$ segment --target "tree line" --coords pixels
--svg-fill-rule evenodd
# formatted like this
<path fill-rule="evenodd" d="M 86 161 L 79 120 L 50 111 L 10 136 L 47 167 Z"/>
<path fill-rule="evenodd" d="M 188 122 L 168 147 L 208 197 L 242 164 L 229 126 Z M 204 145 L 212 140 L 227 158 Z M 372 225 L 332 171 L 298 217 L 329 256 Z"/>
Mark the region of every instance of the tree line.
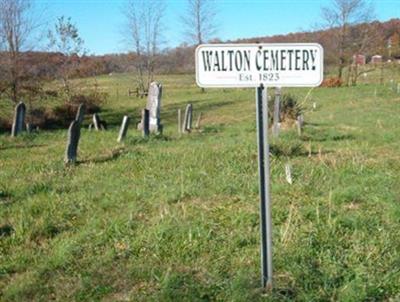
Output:
<path fill-rule="evenodd" d="M 129 52 L 125 54 L 113 54 L 101 56 L 88 55 L 76 24 L 70 18 L 62 16 L 40 36 L 44 42 L 43 51 L 33 50 L 32 43 L 33 34 L 43 30 L 43 26 L 34 17 L 32 0 L 0 0 L 0 96 L 15 103 L 25 96 L 34 97 L 42 91 L 43 81 L 57 80 L 60 85 L 63 98 L 68 102 L 75 93 L 71 78 L 93 76 L 121 72 L 133 71 L 136 77 L 134 86 L 144 92 L 156 73 L 188 73 L 194 70 L 194 50 L 197 45 L 207 42 L 222 42 L 215 38 L 217 31 L 216 21 L 217 17 L 216 3 L 212 0 L 187 0 L 185 14 L 180 18 L 186 41 L 181 45 L 171 49 L 165 48 L 165 16 L 166 2 L 159 0 L 128 0 L 123 9 L 125 24 L 122 32 Z M 320 42 L 325 48 L 325 64 L 336 68 L 337 77 L 342 81 L 345 76 L 356 78 L 359 71 L 353 66 L 353 54 L 364 54 L 368 56 L 378 54 L 387 59 L 400 57 L 400 20 L 396 19 L 383 23 L 374 21 L 374 9 L 367 0 L 331 0 L 329 5 L 321 9 L 322 23 L 311 31 L 270 37 L 262 37 L 225 42 Z M 389 38 L 392 43 L 388 49 Z"/>

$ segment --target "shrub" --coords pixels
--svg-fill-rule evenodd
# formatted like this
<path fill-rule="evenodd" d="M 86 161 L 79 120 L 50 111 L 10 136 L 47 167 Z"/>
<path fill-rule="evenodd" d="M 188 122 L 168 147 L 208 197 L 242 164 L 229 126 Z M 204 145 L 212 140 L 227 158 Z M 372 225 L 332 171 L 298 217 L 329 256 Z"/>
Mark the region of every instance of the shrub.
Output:
<path fill-rule="evenodd" d="M 103 103 L 107 96 L 105 93 L 93 92 L 86 95 L 82 94 L 73 95 L 71 98 L 71 101 L 57 106 L 53 108 L 36 108 L 30 112 L 30 116 L 29 116 L 31 123 L 40 127 L 43 128 L 68 127 L 71 121 L 75 119 L 78 108 L 81 103 L 86 104 L 86 114 L 91 114 L 95 113 L 100 112 L 101 109 L 100 105 Z"/>
<path fill-rule="evenodd" d="M 321 87 L 326 87 L 330 88 L 337 87 L 341 87 L 343 83 L 341 79 L 336 77 L 331 77 L 333 78 L 327 78 L 322 82 Z"/>
<path fill-rule="evenodd" d="M 12 125 L 11 121 L 4 118 L 0 117 L 0 132 L 3 131 L 7 131 L 11 130 Z"/>
<path fill-rule="evenodd" d="M 280 107 L 280 121 L 283 122 L 290 122 L 296 120 L 297 116 L 301 114 L 303 111 L 302 107 L 299 103 L 298 98 L 291 94 L 283 94 L 281 98 Z M 274 108 L 274 101 L 270 101 L 269 104 L 269 116 L 271 120 L 271 125 L 272 123 Z"/>
<path fill-rule="evenodd" d="M 106 93 L 103 93 L 96 91 L 90 93 L 85 95 L 83 94 L 78 94 L 71 96 L 71 104 L 75 106 L 79 106 L 79 104 L 83 104 L 82 103 L 86 105 L 86 113 L 89 114 L 100 112 L 101 106 L 104 102 L 108 96 Z"/>

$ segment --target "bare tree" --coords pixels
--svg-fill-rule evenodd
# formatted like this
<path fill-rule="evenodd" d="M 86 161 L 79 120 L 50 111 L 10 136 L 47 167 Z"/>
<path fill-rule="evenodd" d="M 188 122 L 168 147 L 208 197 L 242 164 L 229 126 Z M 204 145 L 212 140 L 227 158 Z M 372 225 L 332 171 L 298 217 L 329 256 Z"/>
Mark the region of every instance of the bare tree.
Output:
<path fill-rule="evenodd" d="M 135 60 L 135 66 L 137 73 L 137 84 L 139 89 L 143 91 L 147 91 L 149 83 L 153 80 L 155 71 L 156 60 L 162 45 L 162 28 L 163 30 L 162 22 L 164 17 L 165 3 L 159 0 L 130 0 L 124 8 L 124 13 L 126 17 L 126 29 L 124 33 L 129 44 L 131 44 L 136 55 Z"/>
<path fill-rule="evenodd" d="M 187 8 L 186 15 L 182 17 L 182 21 L 186 28 L 185 34 L 189 42 L 198 45 L 203 43 L 211 39 L 216 32 L 216 28 L 215 19 L 216 15 L 215 2 L 211 0 L 187 0 Z"/>
<path fill-rule="evenodd" d="M 53 31 L 48 31 L 49 47 L 52 51 L 61 53 L 63 56 L 60 68 L 59 69 L 59 77 L 61 78 L 66 96 L 68 101 L 70 101 L 72 94 L 72 89 L 70 81 L 70 77 L 71 75 L 77 67 L 78 61 L 78 56 L 79 56 L 84 54 L 83 41 L 79 34 L 78 29 L 75 24 L 71 23 L 71 18 L 66 18 L 63 16 L 58 18 Z"/>
<path fill-rule="evenodd" d="M 16 103 L 19 101 L 21 87 L 21 83 L 23 80 L 23 65 L 21 61 L 22 57 L 22 53 L 27 47 L 28 41 L 35 27 L 30 14 L 32 7 L 32 2 L 29 0 L 0 0 L 0 45 L 3 51 L 5 62 L 3 67 L 6 73 L 3 79 L 5 82 L 3 92 L 7 92 L 12 101 Z"/>
<path fill-rule="evenodd" d="M 371 41 L 370 36 L 370 28 L 369 24 L 373 17 L 373 9 L 370 3 L 365 0 L 331 0 L 331 5 L 327 7 L 322 8 L 322 16 L 325 22 L 325 26 L 329 28 L 333 31 L 333 37 L 335 45 L 337 45 L 338 71 L 338 78 L 342 79 L 343 75 L 343 70 L 350 61 L 351 65 L 351 59 L 353 55 L 364 51 Z"/>

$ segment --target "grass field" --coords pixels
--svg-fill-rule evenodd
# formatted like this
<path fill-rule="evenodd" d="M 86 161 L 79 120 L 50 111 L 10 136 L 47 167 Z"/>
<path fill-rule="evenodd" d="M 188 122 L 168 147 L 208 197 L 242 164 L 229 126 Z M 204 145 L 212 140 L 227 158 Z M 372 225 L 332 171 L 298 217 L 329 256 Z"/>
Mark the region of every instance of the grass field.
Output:
<path fill-rule="evenodd" d="M 313 89 L 305 101 L 309 89 L 289 89 L 305 103 L 305 123 L 303 135 L 299 138 L 294 128 L 285 129 L 277 140 L 271 140 L 271 154 L 274 275 L 274 290 L 265 294 L 260 288 L 259 206 L 254 89 L 208 90 L 203 94 L 195 85 L 193 76 L 159 76 L 164 88 L 162 119 L 165 129 L 163 136 L 143 139 L 135 127 L 145 100 L 126 97 L 126 90 L 133 77 L 123 74 L 97 78 L 100 87 L 110 95 L 101 115 L 111 126 L 107 132 L 93 132 L 83 129 L 79 149 L 79 165 L 65 168 L 63 160 L 67 131 L 63 129 L 22 135 L 12 140 L 6 133 L 0 135 L 0 301 L 355 301 L 400 301 L 400 96 L 387 85 L 374 84 L 365 79 L 358 87 Z M 189 101 L 193 104 L 195 121 L 200 111 L 203 115 L 200 130 L 180 137 L 177 132 L 177 108 L 183 109 Z M 129 114 L 133 118 L 125 143 L 117 144 L 118 128 L 124 114 Z M 292 164 L 294 183 L 290 186 L 285 180 L 284 167 L 287 162 Z M 10 114 L 10 107 L 2 107 L 2 115 Z M 317 103 L 317 110 L 311 110 L 313 101 Z"/>

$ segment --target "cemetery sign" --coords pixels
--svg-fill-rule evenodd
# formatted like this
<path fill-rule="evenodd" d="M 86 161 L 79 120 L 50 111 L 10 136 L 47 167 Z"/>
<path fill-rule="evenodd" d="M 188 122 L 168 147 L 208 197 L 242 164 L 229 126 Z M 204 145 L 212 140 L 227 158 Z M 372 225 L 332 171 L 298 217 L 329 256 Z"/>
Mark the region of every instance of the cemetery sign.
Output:
<path fill-rule="evenodd" d="M 204 44 L 197 47 L 196 52 L 196 78 L 198 86 L 203 87 L 257 87 L 262 84 L 266 87 L 312 87 L 321 85 L 323 77 L 323 50 L 322 46 L 316 43 L 293 43 L 289 44 Z"/>
<path fill-rule="evenodd" d="M 199 45 L 196 50 L 196 79 L 198 86 L 207 88 L 218 87 L 255 87 L 257 127 L 258 159 L 260 198 L 260 222 L 261 244 L 261 277 L 262 287 L 272 288 L 272 234 L 269 163 L 268 120 L 267 87 L 312 87 L 319 86 L 323 79 L 323 48 L 317 43 L 290 43 L 288 44 L 211 44 Z"/>

